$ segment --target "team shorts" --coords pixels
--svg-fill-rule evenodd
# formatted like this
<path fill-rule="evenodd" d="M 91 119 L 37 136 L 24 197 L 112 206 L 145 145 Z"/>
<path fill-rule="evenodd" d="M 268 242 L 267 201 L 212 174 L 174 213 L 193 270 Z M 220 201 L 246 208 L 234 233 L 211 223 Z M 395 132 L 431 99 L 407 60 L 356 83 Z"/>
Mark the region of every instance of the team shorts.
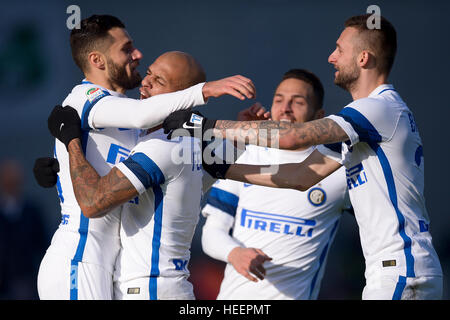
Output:
<path fill-rule="evenodd" d="M 68 257 L 49 252 L 47 251 L 40 265 L 38 276 L 38 292 L 40 300 L 112 300 L 113 296 L 113 274 L 98 265 L 84 262 L 75 262 Z"/>
<path fill-rule="evenodd" d="M 408 278 L 403 276 L 393 275 L 378 275 L 367 279 L 366 285 L 363 291 L 362 299 L 365 300 L 438 300 L 442 299 L 443 291 L 443 278 L 439 276 L 420 277 Z"/>

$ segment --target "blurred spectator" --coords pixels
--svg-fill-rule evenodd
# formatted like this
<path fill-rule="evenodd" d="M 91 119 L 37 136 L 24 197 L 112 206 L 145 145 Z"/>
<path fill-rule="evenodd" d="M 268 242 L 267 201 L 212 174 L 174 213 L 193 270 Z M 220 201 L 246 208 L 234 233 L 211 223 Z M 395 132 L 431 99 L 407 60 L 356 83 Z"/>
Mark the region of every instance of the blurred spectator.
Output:
<path fill-rule="evenodd" d="M 193 254 L 193 259 L 191 259 L 189 268 L 190 272 L 190 276 L 189 281 L 193 284 L 196 300 L 215 300 L 219 292 L 221 282 L 222 282 L 226 263 L 211 258 L 201 253 L 200 254 L 201 247 L 197 244 L 198 254 Z"/>
<path fill-rule="evenodd" d="M 5 160 L 0 162 L 0 299 L 38 299 L 37 290 L 37 274 L 40 261 L 44 255 L 47 244 L 46 234 L 43 227 L 41 212 L 32 199 L 27 198 L 23 192 L 24 182 L 24 169 L 16 160 Z"/>

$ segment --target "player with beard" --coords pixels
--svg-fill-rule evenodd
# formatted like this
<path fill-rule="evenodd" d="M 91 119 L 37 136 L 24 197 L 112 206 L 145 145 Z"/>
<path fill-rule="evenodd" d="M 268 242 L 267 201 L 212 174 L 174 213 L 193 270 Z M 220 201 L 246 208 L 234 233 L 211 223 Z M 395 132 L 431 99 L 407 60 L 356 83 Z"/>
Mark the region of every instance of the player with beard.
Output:
<path fill-rule="evenodd" d="M 131 152 L 128 158 L 114 166 L 108 174 L 101 177 L 86 159 L 82 151 L 81 134 L 74 136 L 68 147 L 71 177 L 77 201 L 87 217 L 94 218 L 112 214 L 112 208 L 123 204 L 120 228 L 121 249 L 116 264 L 114 287 L 114 299 L 164 299 L 194 299 L 193 286 L 188 280 L 189 274 L 188 267 L 191 243 L 199 216 L 200 202 L 203 186 L 203 174 L 200 142 L 196 139 L 184 138 L 174 141 L 169 141 L 160 126 L 149 129 L 140 131 L 138 142 Z M 142 97 L 150 97 L 186 88 L 205 80 L 205 73 L 200 64 L 190 55 L 182 52 L 175 51 L 165 53 L 156 59 L 149 67 L 140 89 Z M 75 110 L 69 107 L 54 111 L 49 119 L 52 134 L 58 139 L 66 136 L 65 132 L 80 126 L 80 119 Z"/>
<path fill-rule="evenodd" d="M 393 86 L 388 83 L 388 77 L 396 55 L 397 39 L 395 28 L 384 17 L 380 17 L 380 29 L 368 29 L 367 22 L 370 15 L 350 17 L 345 23 L 345 27 L 336 43 L 336 49 L 327 60 L 336 68 L 335 83 L 350 93 L 354 100 L 337 114 L 301 124 L 269 121 L 241 122 L 205 119 L 188 111 L 178 111 L 165 120 L 164 127 L 166 132 L 191 125 L 197 127 L 188 134 L 195 134 L 199 127 L 204 132 L 212 127 L 215 134 L 252 143 L 274 145 L 283 149 L 296 149 L 318 144 L 317 149 L 301 163 L 281 164 L 277 172 L 261 173 L 262 166 L 236 165 L 212 165 L 208 170 L 219 177 L 272 187 L 292 188 L 305 191 L 341 167 L 345 166 L 350 198 L 358 225 L 362 248 L 366 264 L 366 284 L 362 294 L 362 299 L 441 299 L 443 287 L 442 270 L 438 256 L 433 246 L 430 231 L 430 220 L 425 206 L 423 145 L 412 113 Z M 266 139 L 259 139 L 260 129 L 269 130 L 265 135 Z"/>
<path fill-rule="evenodd" d="M 121 21 L 115 17 L 104 15 L 95 15 L 81 21 L 81 29 L 73 29 L 70 38 L 73 60 L 86 76 L 81 84 L 74 87 L 62 104 L 72 106 L 81 118 L 82 142 L 83 151 L 86 157 L 100 174 L 105 174 L 117 163 L 126 158 L 136 143 L 137 133 L 136 128 L 150 128 L 160 124 L 171 111 L 182 109 L 204 104 L 209 97 L 218 97 L 224 94 L 229 94 L 241 99 L 254 96 L 254 89 L 251 81 L 241 76 L 235 76 L 212 82 L 204 82 L 184 90 L 143 100 L 128 99 L 125 95 L 126 91 L 137 87 L 142 80 L 137 68 L 142 57 L 142 53 L 134 47 L 133 42 Z M 91 220 L 86 217 L 80 208 L 75 197 L 70 175 L 68 154 L 66 148 L 71 135 L 79 132 L 71 132 L 63 138 L 63 143 L 56 140 L 54 154 L 60 165 L 60 169 L 57 180 L 57 188 L 61 206 L 61 222 L 41 263 L 38 278 L 38 291 L 41 299 L 111 299 L 113 292 L 113 275 L 115 262 L 120 248 L 119 232 L 121 208 L 116 208 L 103 218 Z"/>

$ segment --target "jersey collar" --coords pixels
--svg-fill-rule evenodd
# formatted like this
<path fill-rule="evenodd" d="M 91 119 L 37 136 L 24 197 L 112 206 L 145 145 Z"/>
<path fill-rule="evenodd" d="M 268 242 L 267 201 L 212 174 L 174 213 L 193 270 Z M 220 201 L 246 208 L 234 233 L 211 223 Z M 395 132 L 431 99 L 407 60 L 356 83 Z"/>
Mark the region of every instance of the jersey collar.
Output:
<path fill-rule="evenodd" d="M 383 84 L 379 86 L 369 94 L 369 97 L 373 97 L 377 96 L 386 91 L 392 90 L 390 91 L 395 91 L 395 90 L 392 84 Z"/>
<path fill-rule="evenodd" d="M 125 95 L 112 90 L 107 89 L 99 85 L 95 85 L 101 88 L 102 90 L 107 91 L 113 95 L 115 96 L 124 97 L 128 97 Z M 81 84 L 89 84 L 94 85 L 93 83 L 89 81 L 86 78 L 82 80 Z"/>

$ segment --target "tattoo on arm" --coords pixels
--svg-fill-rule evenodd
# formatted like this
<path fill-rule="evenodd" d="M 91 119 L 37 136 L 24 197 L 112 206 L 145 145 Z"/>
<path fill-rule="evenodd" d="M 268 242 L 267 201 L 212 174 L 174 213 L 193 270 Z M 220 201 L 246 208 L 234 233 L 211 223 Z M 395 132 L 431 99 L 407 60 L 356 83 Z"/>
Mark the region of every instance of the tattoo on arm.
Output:
<path fill-rule="evenodd" d="M 85 215 L 89 217 L 97 217 L 105 214 L 110 210 L 119 205 L 124 203 L 129 200 L 138 195 L 138 193 L 127 177 L 124 176 L 120 170 L 114 168 L 105 176 L 101 177 L 85 158 L 82 150 L 80 141 L 78 139 L 70 142 L 69 146 L 70 170 L 73 187 L 77 201 Z"/>
<path fill-rule="evenodd" d="M 271 121 L 239 121 L 217 120 L 214 130 L 214 134 L 240 143 L 253 144 L 284 149 L 302 149 L 315 145 L 333 143 L 349 140 L 345 132 L 337 123 L 330 119 L 325 118 L 323 119 L 315 120 L 304 123 L 295 123 Z"/>

